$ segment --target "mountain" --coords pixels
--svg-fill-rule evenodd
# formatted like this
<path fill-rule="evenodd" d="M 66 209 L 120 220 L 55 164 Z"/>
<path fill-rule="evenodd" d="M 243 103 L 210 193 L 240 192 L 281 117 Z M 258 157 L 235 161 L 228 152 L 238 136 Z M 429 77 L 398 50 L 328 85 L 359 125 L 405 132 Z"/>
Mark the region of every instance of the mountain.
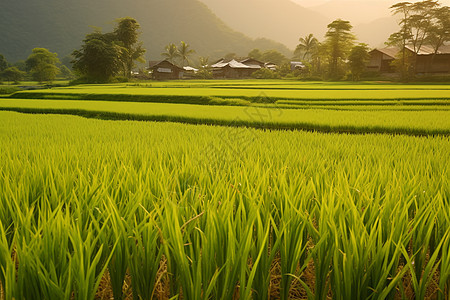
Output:
<path fill-rule="evenodd" d="M 365 1 L 357 0 L 332 0 L 320 5 L 310 7 L 308 8 L 314 11 L 319 12 L 330 19 L 334 20 L 339 18 L 350 21 L 354 26 L 362 23 L 369 23 L 378 19 L 390 16 L 391 14 L 389 8 L 391 6 L 392 0 L 363 0 Z"/>
<path fill-rule="evenodd" d="M 34 47 L 43 47 L 58 53 L 60 58 L 70 54 L 74 50 L 79 48 L 85 35 L 93 31 L 92 26 L 102 27 L 104 32 L 112 30 L 114 26 L 114 20 L 121 17 L 130 16 L 137 19 L 141 26 L 142 33 L 141 38 L 147 51 L 147 59 L 159 60 L 166 44 L 173 42 L 177 44 L 182 40 L 190 44 L 192 48 L 196 50 L 199 55 L 209 56 L 213 59 L 231 52 L 241 55 L 245 55 L 254 48 L 279 50 L 286 55 L 292 55 L 291 51 L 284 45 L 267 39 L 253 39 L 230 28 L 222 21 L 205 5 L 197 0 L 57 0 L 2 0 L 2 7 L 0 11 L 0 53 L 4 54 L 10 62 L 26 58 Z"/>
<path fill-rule="evenodd" d="M 359 42 L 363 42 L 368 44 L 372 47 L 380 48 L 381 47 L 386 47 L 384 43 L 386 42 L 391 34 L 399 30 L 399 25 L 394 17 L 385 17 L 373 21 L 369 23 L 361 24 L 354 27 L 353 31 L 356 35 L 359 41 Z"/>
<path fill-rule="evenodd" d="M 215 14 L 234 29 L 252 37 L 266 37 L 284 43 L 293 49 L 298 43 L 298 39 L 312 32 L 318 39 L 322 39 L 326 30 L 326 26 L 330 23 L 330 19 L 323 16 L 319 13 L 305 8 L 289 0 L 199 0 L 206 4 Z"/>

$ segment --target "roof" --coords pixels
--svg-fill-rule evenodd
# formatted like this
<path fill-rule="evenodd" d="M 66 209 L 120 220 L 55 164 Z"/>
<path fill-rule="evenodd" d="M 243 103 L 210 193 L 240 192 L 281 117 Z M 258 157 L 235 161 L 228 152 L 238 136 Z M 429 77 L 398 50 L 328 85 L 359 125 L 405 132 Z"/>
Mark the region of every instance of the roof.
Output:
<path fill-rule="evenodd" d="M 433 55 L 435 52 L 434 48 L 432 46 L 428 45 L 422 45 L 419 50 L 418 55 Z M 444 45 L 440 47 L 439 48 L 436 54 L 450 54 L 450 45 Z M 410 51 L 414 51 L 414 47 L 411 45 L 409 45 L 405 47 Z"/>
<path fill-rule="evenodd" d="M 295 68 L 299 67 L 301 68 L 305 67 L 303 63 L 301 62 L 292 61 L 290 62 L 291 66 L 291 67 L 295 67 Z"/>
<path fill-rule="evenodd" d="M 244 59 L 239 61 L 242 63 L 252 68 L 257 69 L 261 69 L 264 65 L 264 63 L 258 60 L 251 58 L 246 58 Z"/>
<path fill-rule="evenodd" d="M 385 48 L 372 50 L 371 52 L 376 51 L 380 52 L 390 57 L 395 58 L 396 56 L 400 51 L 401 50 L 397 47 L 387 47 Z M 433 47 L 429 45 L 422 45 L 420 48 L 418 55 L 431 55 L 435 52 Z M 450 45 L 443 45 L 438 49 L 437 54 L 450 54 Z M 412 52 L 414 52 L 414 47 L 411 45 L 407 45 L 405 48 Z"/>
<path fill-rule="evenodd" d="M 382 53 L 390 57 L 395 58 L 398 53 L 400 50 L 399 48 L 395 47 L 385 47 L 387 48 L 375 49 L 369 52 L 372 52 L 377 51 Z"/>
<path fill-rule="evenodd" d="M 186 71 L 190 71 L 197 72 L 198 70 L 198 69 L 188 66 L 182 68 Z"/>
<path fill-rule="evenodd" d="M 162 64 L 162 63 L 166 63 L 171 65 L 176 68 L 181 69 L 183 68 L 181 68 L 167 60 L 163 60 L 161 61 L 149 61 L 149 69 L 152 69 Z"/>
<path fill-rule="evenodd" d="M 213 68 L 223 68 L 227 66 L 231 67 L 229 68 L 240 69 L 250 69 L 251 67 L 250 67 L 233 59 L 231 60 L 227 62 L 224 60 L 222 60 L 211 66 Z"/>

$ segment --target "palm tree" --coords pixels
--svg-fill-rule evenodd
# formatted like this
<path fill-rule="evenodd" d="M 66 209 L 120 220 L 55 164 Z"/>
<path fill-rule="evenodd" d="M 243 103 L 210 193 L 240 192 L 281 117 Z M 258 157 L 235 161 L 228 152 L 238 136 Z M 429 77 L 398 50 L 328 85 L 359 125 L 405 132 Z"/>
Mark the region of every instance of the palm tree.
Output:
<path fill-rule="evenodd" d="M 318 45 L 318 41 L 314 36 L 313 34 L 310 34 L 305 37 L 299 39 L 300 44 L 298 45 L 297 46 L 295 51 L 296 55 L 301 55 L 299 54 L 303 53 L 303 55 L 302 59 L 305 60 L 308 56 L 312 56 L 311 55 L 314 50 Z"/>
<path fill-rule="evenodd" d="M 165 47 L 165 52 L 161 53 L 162 56 L 172 63 L 174 63 L 174 61 L 177 57 L 181 56 L 180 55 L 177 48 L 175 44 L 171 43 Z"/>
<path fill-rule="evenodd" d="M 189 49 L 190 47 L 190 45 L 185 43 L 184 41 L 181 41 L 180 46 L 178 50 L 179 57 L 182 59 L 183 65 L 184 66 L 188 65 L 189 63 L 189 56 L 190 56 L 195 53 L 195 51 L 191 49 Z"/>

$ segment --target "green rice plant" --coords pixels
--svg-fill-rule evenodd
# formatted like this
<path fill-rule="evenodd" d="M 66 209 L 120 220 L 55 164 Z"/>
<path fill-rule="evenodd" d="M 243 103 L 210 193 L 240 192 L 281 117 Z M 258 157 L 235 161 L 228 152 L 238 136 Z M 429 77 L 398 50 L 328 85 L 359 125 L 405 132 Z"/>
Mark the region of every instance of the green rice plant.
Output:
<path fill-rule="evenodd" d="M 196 217 L 186 221 L 184 224 L 180 224 L 179 218 L 180 214 L 175 204 L 168 201 L 165 210 L 165 214 L 159 216 L 167 221 L 162 229 L 166 248 L 165 254 L 168 258 L 169 269 L 174 279 L 174 283 L 175 289 L 171 292 L 182 291 L 183 297 L 190 299 L 208 299 L 212 292 L 220 270 L 216 270 L 210 277 L 206 278 L 202 277 L 202 259 L 208 260 L 208 257 L 204 258 L 202 251 L 202 238 L 204 234 L 201 229 L 195 226 Z"/>
<path fill-rule="evenodd" d="M 4 294 L 0 296 L 3 296 L 5 300 L 13 300 L 17 292 L 16 275 L 16 270 L 15 263 L 12 257 L 12 250 L 7 240 L 6 234 L 2 224 L 0 222 L 0 284 L 2 288 Z"/>
<path fill-rule="evenodd" d="M 438 299 L 441 300 L 450 298 L 450 231 L 449 229 L 443 239 L 443 243 L 441 251 L 442 251 L 442 255 L 440 267 L 440 275 L 439 284 Z"/>
<path fill-rule="evenodd" d="M 67 214 L 62 213 L 59 208 L 53 212 L 47 211 L 41 211 L 38 224 L 35 232 L 30 234 L 24 234 L 20 231 L 29 229 L 20 228 L 17 236 L 22 238 L 16 240 L 16 253 L 18 262 L 17 279 L 17 286 L 16 299 L 30 299 L 34 298 L 51 299 L 70 299 L 72 291 L 71 264 L 71 257 L 68 251 L 69 247 L 69 225 L 70 220 Z"/>
<path fill-rule="evenodd" d="M 82 229 L 76 224 L 71 224 L 69 234 L 70 242 L 73 248 L 72 262 L 71 267 L 72 279 L 74 283 L 74 299 L 85 299 L 92 300 L 94 299 L 99 285 L 103 275 L 106 270 L 111 259 L 114 253 L 114 249 L 117 244 L 113 248 L 108 258 L 102 262 L 103 245 L 98 246 L 99 238 L 103 230 L 105 230 L 109 223 L 106 223 L 101 229 L 101 231 L 96 233 L 93 227 L 87 227 L 87 234 L 84 236 Z"/>
<path fill-rule="evenodd" d="M 41 298 L 91 299 L 105 295 L 98 289 L 101 279 L 118 298 L 123 296 L 124 274 L 130 274 L 134 299 L 150 299 L 161 296 L 183 299 L 266 299 L 280 291 L 280 298 L 286 299 L 298 292 L 310 299 L 343 298 L 366 299 L 394 299 L 413 291 L 416 298 L 434 296 L 446 299 L 449 281 L 449 179 L 450 141 L 447 136 L 358 135 L 245 129 L 234 130 L 211 126 L 189 126 L 184 124 L 89 120 L 71 116 L 34 115 L 0 112 L 0 280 L 8 299 L 30 298 L 33 292 Z"/>
<path fill-rule="evenodd" d="M 150 216 L 148 220 L 146 219 L 139 224 L 135 224 L 132 235 L 128 238 L 128 253 L 133 292 L 134 299 L 150 300 L 153 299 L 156 284 L 157 280 L 161 280 L 157 275 L 160 265 L 163 249 L 160 240 L 160 234 L 153 221 Z"/>

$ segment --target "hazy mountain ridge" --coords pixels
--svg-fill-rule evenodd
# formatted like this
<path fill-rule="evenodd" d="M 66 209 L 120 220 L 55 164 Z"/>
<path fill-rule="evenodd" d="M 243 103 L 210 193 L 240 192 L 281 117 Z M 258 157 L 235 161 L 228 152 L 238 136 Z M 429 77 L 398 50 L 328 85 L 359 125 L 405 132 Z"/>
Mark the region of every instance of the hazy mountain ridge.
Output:
<path fill-rule="evenodd" d="M 164 46 L 171 42 L 178 43 L 182 40 L 188 42 L 199 55 L 207 55 L 215 58 L 230 52 L 234 52 L 240 55 L 244 55 L 254 48 L 269 49 L 276 49 L 289 56 L 290 51 L 286 46 L 267 39 L 261 39 L 253 40 L 243 34 L 233 30 L 223 22 L 202 3 L 197 0 L 136 0 L 132 1 L 118 0 L 98 0 L 94 1 L 84 0 L 3 0 L 0 16 L 0 53 L 4 54 L 8 60 L 13 61 L 26 58 L 34 47 L 44 47 L 58 53 L 60 57 L 70 54 L 74 50 L 79 48 L 85 35 L 93 30 L 92 26 L 103 27 L 105 31 L 111 30 L 114 24 L 114 20 L 121 17 L 130 16 L 136 18 L 141 25 L 141 37 L 148 52 L 146 56 L 150 59 L 155 60 L 161 59 Z"/>
<path fill-rule="evenodd" d="M 326 31 L 326 26 L 332 21 L 319 13 L 305 8 L 289 0 L 199 0 L 205 3 L 208 7 L 226 23 L 234 29 L 252 37 L 266 37 L 284 43 L 293 49 L 298 43 L 298 39 L 310 33 L 312 33 L 321 39 Z"/>

